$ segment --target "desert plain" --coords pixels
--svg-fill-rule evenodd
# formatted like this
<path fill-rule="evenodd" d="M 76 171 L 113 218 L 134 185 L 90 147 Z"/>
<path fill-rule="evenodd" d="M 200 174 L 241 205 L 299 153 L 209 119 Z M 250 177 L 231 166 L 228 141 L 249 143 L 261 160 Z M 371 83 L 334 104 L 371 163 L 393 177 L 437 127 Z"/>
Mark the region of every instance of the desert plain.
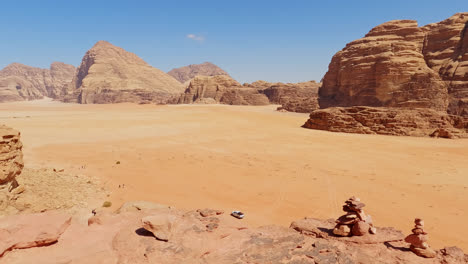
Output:
<path fill-rule="evenodd" d="M 466 223 L 468 219 L 468 139 L 447 140 L 443 139 L 336 133 L 300 128 L 309 115 L 274 111 L 277 106 L 179 105 L 150 105 L 126 104 L 92 105 L 66 104 L 49 100 L 30 101 L 0 104 L 0 118 L 2 123 L 20 130 L 26 168 L 60 168 L 71 174 L 96 176 L 110 195 L 106 199 L 112 202 L 112 208 L 118 208 L 124 201 L 145 200 L 169 205 L 179 208 L 215 208 L 227 211 L 242 210 L 247 216 L 242 220 L 253 226 L 276 224 L 287 226 L 291 221 L 304 217 L 335 218 L 342 214 L 341 203 L 352 195 L 360 197 L 377 226 L 392 226 L 409 233 L 415 217 L 425 218 L 431 244 L 436 247 L 456 245 L 467 251 L 468 247 Z"/>

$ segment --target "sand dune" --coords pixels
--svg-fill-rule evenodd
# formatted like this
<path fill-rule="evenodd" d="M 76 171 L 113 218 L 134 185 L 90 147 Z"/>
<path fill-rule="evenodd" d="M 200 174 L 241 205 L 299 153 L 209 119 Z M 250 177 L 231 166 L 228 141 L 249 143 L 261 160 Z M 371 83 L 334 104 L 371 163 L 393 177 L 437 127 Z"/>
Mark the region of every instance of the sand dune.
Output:
<path fill-rule="evenodd" d="M 423 217 L 426 221 L 427 230 L 431 235 L 430 244 L 436 247 L 456 245 L 468 251 L 468 230 L 464 228 L 468 219 L 468 161 L 468 140 L 454 140 L 331 133 L 300 128 L 309 115 L 275 112 L 276 106 L 259 107 L 215 105 L 186 105 L 164 106 L 123 104 L 109 105 L 87 105 L 65 104 L 47 101 L 0 104 L 0 122 L 21 130 L 26 167 L 61 167 L 71 172 L 85 169 L 85 173 L 101 177 L 112 192 L 110 199 L 116 206 L 123 201 L 141 199 L 187 208 L 211 207 L 227 210 L 242 209 L 246 215 L 245 221 L 255 225 L 278 224 L 287 225 L 293 220 L 306 216 L 333 218 L 341 215 L 341 203 L 352 195 L 358 196 L 367 204 L 366 208 L 377 226 L 394 226 L 409 233 L 415 217 Z M 117 188 L 124 183 L 126 188 Z"/>

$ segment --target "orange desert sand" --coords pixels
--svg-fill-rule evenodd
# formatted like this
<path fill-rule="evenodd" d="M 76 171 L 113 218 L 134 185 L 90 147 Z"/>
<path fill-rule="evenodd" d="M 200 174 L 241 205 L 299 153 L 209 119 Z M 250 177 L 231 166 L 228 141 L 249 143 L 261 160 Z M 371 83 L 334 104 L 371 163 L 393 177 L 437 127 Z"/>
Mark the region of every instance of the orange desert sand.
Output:
<path fill-rule="evenodd" d="M 371 214 L 377 226 L 393 226 L 409 234 L 415 217 L 425 218 L 431 245 L 436 248 L 455 245 L 468 250 L 468 150 L 468 140 L 455 140 L 334 133 L 301 128 L 309 114 L 275 112 L 276 106 L 170 105 L 163 106 L 127 104 L 101 105 L 78 105 L 42 100 L 0 104 L 0 122 L 21 131 L 26 168 L 62 168 L 69 172 L 100 177 L 111 192 L 109 199 L 115 208 L 125 201 L 146 200 L 182 208 L 215 208 L 227 211 L 242 210 L 246 216 L 244 221 L 254 225 L 278 224 L 286 226 L 292 221 L 304 217 L 335 218 L 342 214 L 341 203 L 354 194 L 367 203 L 366 212 Z"/>

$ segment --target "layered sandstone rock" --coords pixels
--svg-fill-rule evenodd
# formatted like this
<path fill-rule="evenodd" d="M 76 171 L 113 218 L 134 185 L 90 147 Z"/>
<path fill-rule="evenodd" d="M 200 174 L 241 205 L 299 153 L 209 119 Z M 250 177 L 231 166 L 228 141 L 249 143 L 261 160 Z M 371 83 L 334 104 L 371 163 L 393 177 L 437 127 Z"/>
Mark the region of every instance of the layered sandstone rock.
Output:
<path fill-rule="evenodd" d="M 65 89 L 65 96 L 64 101 L 69 102 L 74 101 L 85 104 L 95 103 L 144 102 L 163 102 L 172 96 L 183 91 L 183 86 L 175 79 L 162 71 L 151 66 L 136 55 L 132 53 L 128 52 L 105 41 L 99 41 L 85 54 L 70 86 Z"/>
<path fill-rule="evenodd" d="M 20 132 L 17 131 L 3 125 L 1 125 L 0 128 L 0 185 L 3 185 L 14 180 L 16 176 L 20 174 L 24 166 L 23 160 L 22 149 L 22 144 L 20 140 Z"/>
<path fill-rule="evenodd" d="M 70 223 L 68 217 L 53 213 L 7 217 L 0 220 L 0 249 L 7 249 L 1 251 L 0 263 L 172 263 L 334 263 L 431 263 L 467 263 L 468 257 L 460 249 L 453 247 L 436 251 L 436 256 L 432 259 L 424 259 L 402 249 L 408 247 L 401 232 L 392 228 L 377 228 L 377 234 L 351 237 L 335 237 L 332 232 L 335 222 L 309 218 L 293 222 L 290 228 L 274 226 L 269 226 L 254 228 L 226 214 L 213 213 L 204 216 L 198 211 L 186 211 L 174 209 L 162 208 L 128 212 L 118 214 L 102 211 L 91 217 L 87 224 L 77 220 L 83 217 L 79 216 Z M 16 227 L 21 227 L 20 231 L 14 231 Z M 158 235 L 167 239 L 156 239 Z"/>
<path fill-rule="evenodd" d="M 341 132 L 399 135 L 453 137 L 465 137 L 468 100 L 468 13 L 459 13 L 441 22 L 419 27 L 414 20 L 396 20 L 385 23 L 374 28 L 363 38 L 350 43 L 333 57 L 319 92 L 319 103 L 321 108 L 336 107 L 365 106 L 382 107 L 382 109 L 372 108 L 339 108 L 313 111 L 304 127 Z"/>
<path fill-rule="evenodd" d="M 320 84 L 314 81 L 295 83 L 277 83 L 271 84 L 268 88 L 261 90 L 269 99 L 270 103 L 277 104 L 281 104 L 280 108 L 292 112 L 309 113 L 314 110 L 319 108 L 318 99 L 318 89 Z M 264 85 L 264 83 L 259 83 L 259 85 Z"/>
<path fill-rule="evenodd" d="M 441 22 L 427 25 L 421 28 L 425 33 L 425 38 L 423 52 L 424 57 L 429 67 L 439 74 L 448 87 L 449 99 L 449 105 L 448 112 L 452 114 L 468 116 L 468 12 L 464 13 L 459 13 Z"/>
<path fill-rule="evenodd" d="M 178 103 L 183 103 L 187 104 L 194 103 L 206 103 L 206 102 L 227 104 L 232 105 L 265 105 L 269 104 L 268 98 L 263 94 L 259 93 L 257 89 L 242 86 L 236 81 L 230 77 L 225 75 L 218 75 L 216 76 L 198 76 L 193 79 L 184 93 L 179 98 Z"/>
<path fill-rule="evenodd" d="M 436 111 L 432 109 L 418 109 L 396 108 L 362 107 L 335 107 L 313 111 L 303 127 L 312 129 L 325 130 L 336 132 L 340 132 L 366 134 L 376 134 L 406 136 L 419 136 L 423 137 L 428 136 L 449 138 L 468 137 L 468 118 L 464 118 L 459 116 L 448 115 L 444 112 Z"/>
<path fill-rule="evenodd" d="M 75 70 L 74 66 L 58 62 L 51 63 L 50 69 L 42 69 L 17 63 L 12 63 L 0 71 L 0 102 L 28 100 L 40 99 L 45 96 L 53 98 L 59 98 L 64 87 L 72 80 Z"/>
<path fill-rule="evenodd" d="M 329 70 L 324 77 L 322 86 L 319 92 L 319 100 L 321 108 L 336 106 L 374 106 L 397 107 L 422 107 L 445 111 L 448 105 L 448 95 L 447 86 L 438 73 L 428 66 L 423 55 L 424 43 L 426 36 L 425 30 L 419 27 L 416 21 L 410 20 L 397 20 L 385 23 L 374 28 L 363 38 L 354 41 L 346 45 L 344 49 L 335 54 L 329 66 Z"/>
<path fill-rule="evenodd" d="M 20 175 L 24 166 L 22 150 L 22 144 L 20 140 L 20 133 L 17 131 L 3 125 L 1 125 L 0 128 L 0 212 L 5 210 L 9 206 L 10 202 L 15 196 L 17 194 L 18 186 L 16 179 L 17 176 Z"/>
<path fill-rule="evenodd" d="M 194 64 L 178 68 L 173 69 L 167 73 L 182 83 L 189 81 L 197 76 L 209 76 L 224 75 L 229 76 L 228 73 L 223 70 L 214 64 L 209 62 L 205 62 L 201 64 Z"/>

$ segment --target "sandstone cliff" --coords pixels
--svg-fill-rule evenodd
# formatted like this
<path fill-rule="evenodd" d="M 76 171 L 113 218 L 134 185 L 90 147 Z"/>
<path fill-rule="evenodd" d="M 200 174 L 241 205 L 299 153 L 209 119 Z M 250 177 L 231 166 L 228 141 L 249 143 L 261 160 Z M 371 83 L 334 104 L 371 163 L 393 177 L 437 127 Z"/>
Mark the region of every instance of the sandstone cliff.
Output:
<path fill-rule="evenodd" d="M 403 107 L 421 107 L 447 111 L 452 114 L 467 115 L 468 89 L 468 13 L 459 13 L 441 22 L 419 27 L 416 21 L 408 20 L 396 20 L 385 23 L 374 28 L 363 38 L 350 43 L 333 57 L 323 81 L 323 85 L 320 90 L 320 106 L 323 108 L 335 106 L 353 106 L 357 105 L 370 106 Z"/>
<path fill-rule="evenodd" d="M 449 105 L 448 112 L 454 114 L 468 116 L 468 12 L 466 13 L 459 13 L 441 22 L 427 25 L 421 28 L 425 33 L 425 38 L 423 50 L 423 54 L 428 66 L 438 73 L 447 86 L 449 95 Z"/>
<path fill-rule="evenodd" d="M 319 103 L 321 108 L 360 106 L 370 106 L 383 108 L 340 108 L 313 111 L 304 127 L 343 132 L 400 135 L 452 137 L 466 137 L 466 119 L 468 112 L 468 13 L 459 13 L 441 22 L 418 27 L 417 22 L 412 20 L 396 20 L 385 23 L 374 28 L 363 38 L 350 43 L 333 57 L 319 92 Z"/>
<path fill-rule="evenodd" d="M 325 264 L 348 263 L 375 263 L 456 264 L 468 262 L 468 257 L 460 248 L 448 247 L 436 251 L 436 258 L 426 259 L 415 255 L 408 249 L 409 245 L 403 241 L 405 233 L 388 227 L 377 228 L 377 234 L 354 237 L 337 237 L 333 235 L 334 220 L 322 220 L 311 218 L 306 218 L 293 222 L 290 227 L 268 226 L 253 228 L 219 210 L 204 209 L 188 211 L 180 210 L 157 204 L 139 202 L 124 206 L 116 213 L 107 212 L 101 209 L 95 210 L 95 215 L 77 215 L 73 220 L 70 215 L 51 211 L 38 214 L 10 216 L 0 219 L 0 263 L 155 263 L 320 263 Z"/>
<path fill-rule="evenodd" d="M 79 67 L 70 85 L 65 91 L 66 96 L 63 101 L 76 101 L 83 104 L 96 103 L 143 102 L 163 102 L 172 96 L 183 91 L 182 85 L 172 77 L 156 68 L 152 67 L 136 55 L 132 53 L 128 52 L 105 41 L 99 41 L 85 54 Z"/>
<path fill-rule="evenodd" d="M 50 69 L 41 69 L 17 63 L 12 63 L 0 71 L 0 102 L 41 99 L 45 96 L 53 98 L 59 98 L 63 89 L 72 79 L 75 70 L 74 66 L 65 64 L 60 62 L 55 62 L 51 64 Z"/>
<path fill-rule="evenodd" d="M 344 49 L 335 54 L 329 66 L 329 70 L 324 77 L 322 86 L 319 91 L 319 101 L 321 108 L 336 106 L 356 106 L 417 107 L 432 108 L 438 110 L 446 110 L 448 105 L 448 94 L 447 85 L 437 73 L 428 66 L 423 55 L 424 43 L 426 36 L 425 30 L 419 27 L 416 21 L 408 20 L 398 20 L 385 23 L 374 28 L 363 38 L 354 41 L 346 45 Z"/>
<path fill-rule="evenodd" d="M 210 76 L 223 75 L 230 76 L 226 72 L 217 66 L 209 62 L 205 62 L 201 64 L 194 64 L 178 68 L 173 69 L 167 73 L 170 75 L 179 81 L 179 82 L 184 83 L 198 76 Z"/>
<path fill-rule="evenodd" d="M 239 83 L 227 75 L 217 75 L 215 76 L 198 76 L 193 79 L 186 90 L 179 98 L 178 103 L 183 103 L 187 104 L 194 103 L 220 103 L 234 105 L 265 105 L 269 104 L 268 98 L 263 94 L 259 93 L 257 89 L 254 88 L 244 87 Z"/>

